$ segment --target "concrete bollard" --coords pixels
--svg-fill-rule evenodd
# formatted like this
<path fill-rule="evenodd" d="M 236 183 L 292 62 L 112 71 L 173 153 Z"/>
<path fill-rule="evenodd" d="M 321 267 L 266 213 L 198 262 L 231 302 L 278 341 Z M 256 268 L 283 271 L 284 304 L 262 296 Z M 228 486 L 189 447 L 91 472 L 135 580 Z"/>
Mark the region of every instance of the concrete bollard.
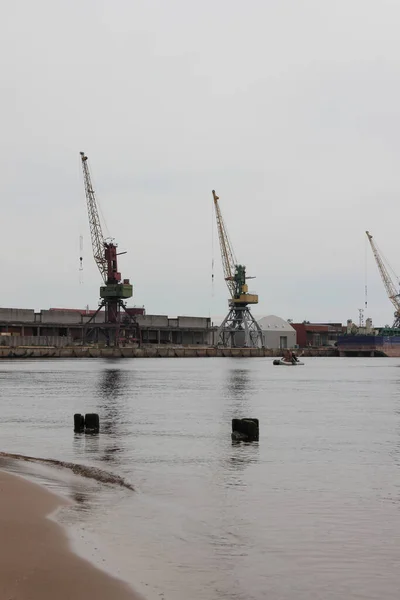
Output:
<path fill-rule="evenodd" d="M 76 433 L 80 433 L 84 431 L 85 422 L 84 421 L 84 416 L 80 414 L 74 414 L 74 432 Z"/>
<path fill-rule="evenodd" d="M 85 414 L 85 432 L 92 433 L 98 433 L 99 431 L 99 415 L 94 413 L 87 413 L 89 414 Z"/>
<path fill-rule="evenodd" d="M 232 435 L 231 433 L 232 440 L 241 441 L 259 441 L 259 420 L 252 418 L 245 418 L 243 419 L 232 419 Z"/>

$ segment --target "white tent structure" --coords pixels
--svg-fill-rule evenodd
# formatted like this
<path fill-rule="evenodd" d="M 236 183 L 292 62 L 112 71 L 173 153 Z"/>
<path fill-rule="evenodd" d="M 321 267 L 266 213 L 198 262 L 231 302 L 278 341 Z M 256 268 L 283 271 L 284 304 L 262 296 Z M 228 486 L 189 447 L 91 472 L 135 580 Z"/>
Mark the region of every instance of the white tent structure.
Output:
<path fill-rule="evenodd" d="M 264 348 L 275 349 L 279 349 L 292 348 L 296 346 L 296 330 L 285 320 L 275 315 L 269 315 L 261 318 L 257 318 L 257 321 L 261 328 L 263 333 Z"/>

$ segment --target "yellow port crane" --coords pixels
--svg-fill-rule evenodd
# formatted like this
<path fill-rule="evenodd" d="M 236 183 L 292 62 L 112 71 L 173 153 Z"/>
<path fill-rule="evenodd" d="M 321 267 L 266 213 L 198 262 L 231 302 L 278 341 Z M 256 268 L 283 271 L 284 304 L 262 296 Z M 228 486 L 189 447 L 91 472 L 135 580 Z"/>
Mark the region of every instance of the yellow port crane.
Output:
<path fill-rule="evenodd" d="M 229 305 L 229 312 L 218 329 L 217 340 L 218 345 L 233 347 L 263 347 L 263 342 L 262 330 L 250 311 L 249 305 L 258 303 L 258 295 L 249 293 L 246 281 L 253 278 L 246 275 L 246 267 L 238 263 L 231 244 L 218 202 L 219 198 L 214 191 L 212 191 L 216 216 L 218 234 L 221 252 L 224 275 L 230 294 Z"/>
<path fill-rule="evenodd" d="M 384 262 L 372 235 L 367 231 L 365 231 L 373 252 L 376 262 L 388 296 L 390 300 L 395 308 L 393 328 L 400 328 L 400 296 Z"/>

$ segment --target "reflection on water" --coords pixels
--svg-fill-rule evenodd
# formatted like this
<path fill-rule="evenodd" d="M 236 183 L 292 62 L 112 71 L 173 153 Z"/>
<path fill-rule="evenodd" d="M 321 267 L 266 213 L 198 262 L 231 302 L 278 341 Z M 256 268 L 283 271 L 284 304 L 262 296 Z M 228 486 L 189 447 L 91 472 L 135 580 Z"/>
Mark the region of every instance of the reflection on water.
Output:
<path fill-rule="evenodd" d="M 239 418 L 254 417 L 252 413 L 252 395 L 254 391 L 250 369 L 245 369 L 237 367 L 229 370 L 227 374 L 227 389 L 229 401 L 224 414 L 224 418 L 229 419 Z M 223 461 L 229 471 L 240 471 L 246 468 L 246 466 L 257 461 L 259 456 L 259 442 L 253 442 L 249 443 L 236 440 L 231 440 L 231 446 L 229 454 Z M 231 485 L 230 480 L 227 480 L 227 485 Z"/>
<path fill-rule="evenodd" d="M 116 368 L 107 368 L 101 374 L 99 384 L 99 411 L 101 414 L 101 433 L 107 435 L 106 441 L 102 448 L 101 454 L 99 458 L 104 462 L 115 464 L 120 463 L 122 459 L 121 454 L 123 447 L 122 441 L 123 429 L 120 424 L 123 418 L 124 404 L 124 399 L 119 407 L 119 403 L 124 396 L 124 377 L 125 373 L 120 369 Z"/>
<path fill-rule="evenodd" d="M 100 450 L 100 438 L 98 434 L 91 433 L 87 434 L 82 432 L 83 433 L 73 433 L 73 447 L 75 455 L 78 458 L 85 456 L 89 461 L 91 457 L 97 457 Z"/>
<path fill-rule="evenodd" d="M 232 442 L 231 447 L 231 452 L 223 462 L 225 469 L 223 476 L 224 483 L 227 487 L 236 486 L 246 487 L 248 483 L 245 477 L 243 477 L 243 471 L 251 465 L 255 465 L 259 460 L 259 446 L 258 442 L 248 443 L 244 443 Z"/>
<path fill-rule="evenodd" d="M 101 374 L 99 384 L 99 409 L 102 415 L 102 431 L 106 433 L 113 434 L 118 433 L 118 425 L 121 418 L 121 411 L 118 410 L 118 401 L 121 396 L 123 396 L 123 373 L 120 369 L 112 368 L 114 369 L 106 368 Z"/>
<path fill-rule="evenodd" d="M 395 421 L 394 420 L 396 433 L 397 434 L 396 441 L 391 452 L 394 461 L 397 467 L 400 467 L 400 397 L 398 397 L 398 391 L 400 388 L 400 380 L 395 380 L 391 383 L 395 391 L 395 403 L 394 407 Z M 400 506 L 400 491 L 395 500 Z"/>
<path fill-rule="evenodd" d="M 227 396 L 230 400 L 230 404 L 232 411 L 232 418 L 240 418 L 244 415 L 249 416 L 248 414 L 250 397 L 252 393 L 251 376 L 249 369 L 236 368 L 229 370 L 227 378 Z"/>
<path fill-rule="evenodd" d="M 230 457 L 229 462 L 234 465 L 244 465 L 257 462 L 259 458 L 259 442 L 239 442 L 234 440 L 231 442 L 232 448 L 232 453 Z"/>
<path fill-rule="evenodd" d="M 3 450 L 90 464 L 126 477 L 135 487 L 136 493 L 60 472 L 25 464 L 7 468 L 34 469 L 34 475 L 52 488 L 63 485 L 77 502 L 68 518 L 87 533 L 101 534 L 110 549 L 109 564 L 134 584 L 143 584 L 146 596 L 174 600 L 276 599 L 285 600 L 397 600 L 399 587 L 400 532 L 398 480 L 400 461 L 400 385 L 391 359 L 307 359 L 307 365 L 297 370 L 275 369 L 269 360 L 199 359 L 154 360 L 14 362 L 2 363 L 0 395 L 1 404 L 0 437 Z M 260 419 L 260 443 L 236 443 L 231 441 L 231 419 L 254 416 Z M 96 436 L 73 434 L 72 415 L 76 412 L 99 412 L 102 432 Z"/>
<path fill-rule="evenodd" d="M 224 405 L 223 419 L 231 423 L 233 418 L 241 418 L 250 417 L 250 408 L 252 389 L 250 373 L 248 369 L 236 367 L 228 370 L 226 376 L 226 383 L 224 391 L 224 396 L 227 401 Z"/>

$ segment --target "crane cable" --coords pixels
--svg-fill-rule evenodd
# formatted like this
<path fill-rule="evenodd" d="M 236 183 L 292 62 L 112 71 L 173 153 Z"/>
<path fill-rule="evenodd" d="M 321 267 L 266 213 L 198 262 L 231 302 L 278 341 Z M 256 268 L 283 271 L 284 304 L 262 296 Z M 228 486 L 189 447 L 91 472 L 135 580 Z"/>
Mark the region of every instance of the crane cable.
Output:
<path fill-rule="evenodd" d="M 386 267 L 391 274 L 395 279 L 398 285 L 399 283 L 399 277 L 385 256 L 376 242 L 375 241 L 375 245 Z"/>
<path fill-rule="evenodd" d="M 79 244 L 80 246 L 79 251 L 80 249 L 79 256 L 80 265 L 79 268 L 79 283 L 82 284 L 83 284 L 83 235 L 80 235 Z"/>

